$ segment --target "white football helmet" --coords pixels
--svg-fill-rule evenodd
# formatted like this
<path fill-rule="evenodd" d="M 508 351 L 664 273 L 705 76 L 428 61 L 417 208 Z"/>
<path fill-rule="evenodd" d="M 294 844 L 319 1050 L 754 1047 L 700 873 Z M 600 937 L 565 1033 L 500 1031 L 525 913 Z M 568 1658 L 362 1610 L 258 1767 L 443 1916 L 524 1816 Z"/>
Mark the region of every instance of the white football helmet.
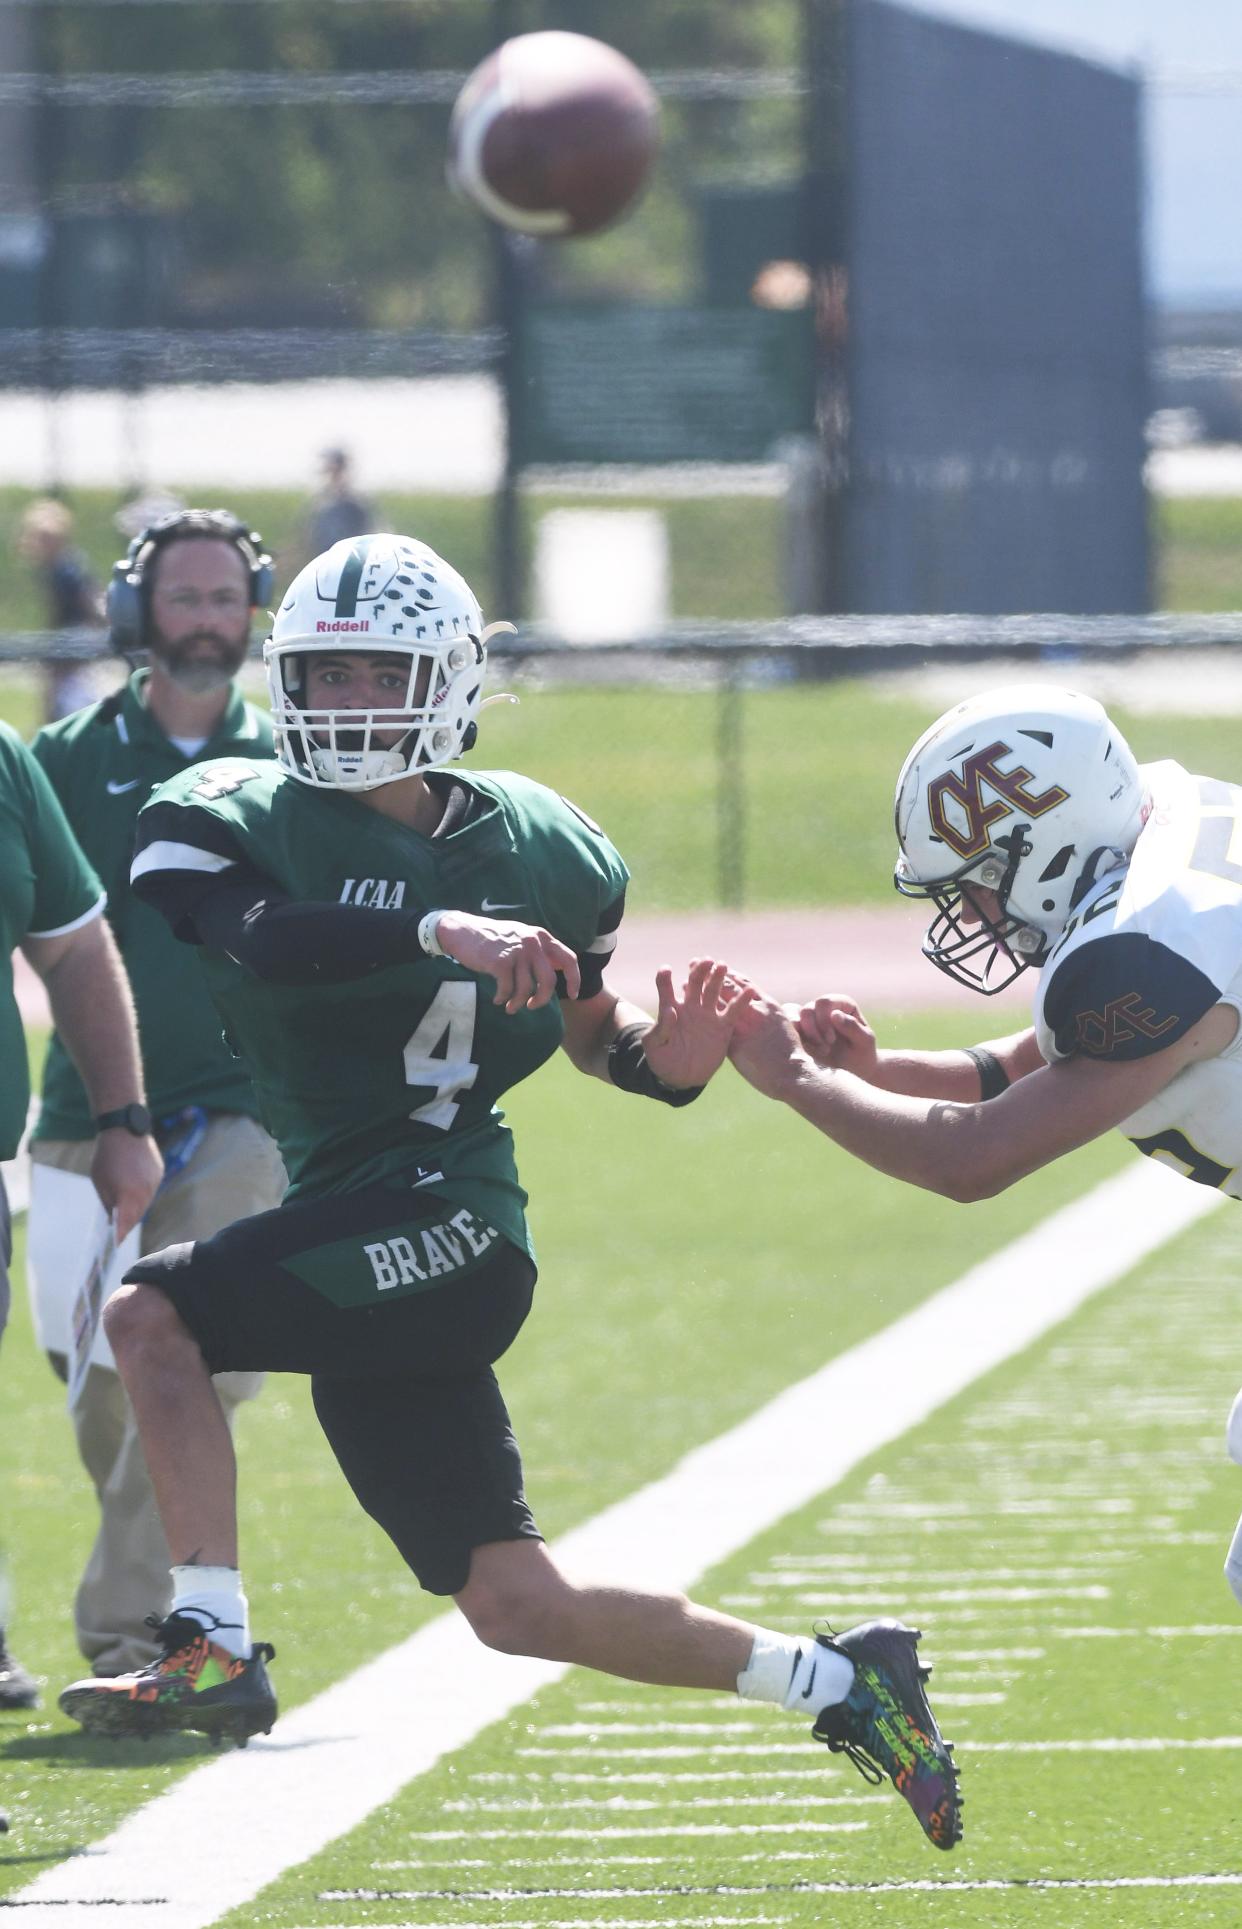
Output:
<path fill-rule="evenodd" d="M 348 790 L 368 790 L 446 763 L 471 748 L 477 734 L 488 635 L 505 624 L 485 629 L 479 604 L 463 577 L 424 544 L 414 539 L 382 532 L 337 542 L 296 576 L 280 605 L 263 651 L 279 762 L 290 775 L 310 785 Z M 307 705 L 308 665 L 313 656 L 381 655 L 399 662 L 405 681 L 388 708 L 366 710 Z"/>
<path fill-rule="evenodd" d="M 993 689 L 960 704 L 938 719 L 910 751 L 898 779 L 894 809 L 899 851 L 893 882 L 904 896 L 930 899 L 938 907 L 922 949 L 931 961 L 957 981 L 990 995 L 1008 986 L 1027 965 L 1040 964 L 1095 880 L 1127 861 L 1147 814 L 1147 797 L 1135 757 L 1098 702 L 1070 691 L 1040 684 L 1014 684 Z M 996 894 L 999 914 L 986 918 L 970 894 L 972 884 Z M 970 916 L 961 915 L 964 894 Z"/>

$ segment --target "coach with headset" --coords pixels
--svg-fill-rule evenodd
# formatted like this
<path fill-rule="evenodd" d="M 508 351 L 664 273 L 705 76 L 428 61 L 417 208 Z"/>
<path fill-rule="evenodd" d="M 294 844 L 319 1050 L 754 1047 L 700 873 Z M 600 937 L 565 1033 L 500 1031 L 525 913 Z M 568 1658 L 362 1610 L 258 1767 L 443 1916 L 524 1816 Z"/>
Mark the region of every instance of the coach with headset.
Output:
<path fill-rule="evenodd" d="M 142 1224 L 118 1256 L 105 1294 L 137 1254 L 212 1235 L 227 1224 L 278 1205 L 286 1179 L 274 1146 L 258 1124 L 251 1083 L 228 1050 L 193 950 L 176 942 L 164 920 L 131 895 L 128 880 L 137 814 L 153 788 L 191 764 L 217 758 L 266 759 L 273 753 L 269 721 L 242 698 L 234 680 L 248 652 L 252 615 L 271 600 L 274 569 L 258 535 L 224 510 L 188 510 L 169 515 L 140 533 L 113 572 L 107 600 L 112 642 L 119 654 L 148 659 L 115 694 L 43 728 L 31 745 L 107 892 L 108 914 L 131 982 L 139 1021 L 149 1109 L 129 1105 L 123 1117 L 96 1117 L 59 1036 L 51 1040 L 43 1089 L 43 1110 L 33 1139 L 28 1265 L 37 1337 L 58 1372 L 66 1372 L 72 1299 L 89 1253 L 96 1208 L 89 1173 L 95 1135 L 104 1126 L 121 1125 L 138 1136 L 153 1128 L 165 1161 L 165 1179 Z M 79 1454 L 97 1490 L 100 1528 L 75 1600 L 78 1646 L 99 1675 L 143 1666 L 158 1651 L 144 1620 L 168 1595 L 168 1555 L 133 1419 L 102 1333 L 74 1417 Z M 229 1374 L 218 1382 L 227 1414 L 259 1390 L 261 1374 Z"/>

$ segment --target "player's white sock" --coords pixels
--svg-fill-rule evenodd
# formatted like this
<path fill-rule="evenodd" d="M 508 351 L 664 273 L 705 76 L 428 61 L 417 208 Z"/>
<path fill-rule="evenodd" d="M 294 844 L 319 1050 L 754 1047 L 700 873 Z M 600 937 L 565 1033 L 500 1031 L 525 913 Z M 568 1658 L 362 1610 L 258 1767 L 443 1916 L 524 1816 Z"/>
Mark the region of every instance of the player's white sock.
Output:
<path fill-rule="evenodd" d="M 748 1665 L 737 1681 L 738 1696 L 746 1699 L 773 1703 L 789 1710 L 816 1715 L 825 1707 L 844 1701 L 854 1681 L 854 1666 L 848 1657 L 809 1638 L 800 1639 L 765 1630 L 757 1631 Z"/>
<path fill-rule="evenodd" d="M 239 1569 L 229 1567 L 189 1565 L 172 1567 L 173 1591 L 172 1612 L 196 1619 L 206 1628 L 212 1641 L 234 1656 L 249 1658 L 251 1646 L 247 1599 L 243 1591 Z"/>

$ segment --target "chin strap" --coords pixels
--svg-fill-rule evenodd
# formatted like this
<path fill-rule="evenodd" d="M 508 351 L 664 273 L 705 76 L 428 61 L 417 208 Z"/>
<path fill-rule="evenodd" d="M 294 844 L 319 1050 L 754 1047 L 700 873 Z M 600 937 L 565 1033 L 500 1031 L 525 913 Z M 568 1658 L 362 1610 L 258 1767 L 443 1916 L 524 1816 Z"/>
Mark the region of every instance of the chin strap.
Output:
<path fill-rule="evenodd" d="M 1070 896 L 1069 907 L 1072 913 L 1103 875 L 1125 862 L 1126 854 L 1115 847 L 1103 846 L 1092 852 L 1082 870 Z"/>
<path fill-rule="evenodd" d="M 310 750 L 311 761 L 319 775 L 330 781 L 351 780 L 342 787 L 357 788 L 391 777 L 407 774 L 408 765 L 399 748 L 370 750 L 361 752 L 337 751 L 321 746 L 312 746 Z"/>
<path fill-rule="evenodd" d="M 996 893 L 1003 914 L 1009 916 L 1009 898 L 1021 859 L 1030 851 L 1026 839 L 1030 824 L 1019 824 L 1005 837 L 996 840 L 998 848 L 1005 849 L 1009 855 L 1006 868 Z"/>

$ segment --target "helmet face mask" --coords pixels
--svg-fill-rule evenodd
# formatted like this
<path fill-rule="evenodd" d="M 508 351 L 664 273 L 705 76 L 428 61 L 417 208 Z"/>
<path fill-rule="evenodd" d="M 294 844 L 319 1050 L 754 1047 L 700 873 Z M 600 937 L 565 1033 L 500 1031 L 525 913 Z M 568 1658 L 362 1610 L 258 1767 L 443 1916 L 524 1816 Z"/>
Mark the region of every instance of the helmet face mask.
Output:
<path fill-rule="evenodd" d="M 984 693 L 945 713 L 914 746 L 899 776 L 895 805 L 899 855 L 893 882 L 902 895 L 931 900 L 938 908 L 924 942 L 924 955 L 954 980 L 988 996 L 1006 988 L 1027 965 L 1042 965 L 1075 909 L 1098 879 L 1128 859 L 1146 816 L 1144 789 L 1133 753 L 1095 701 L 1051 686 L 1015 685 Z"/>
<path fill-rule="evenodd" d="M 902 896 L 932 901 L 938 913 L 929 924 L 923 947 L 924 955 L 958 983 L 989 996 L 1007 988 L 1029 964 L 1041 962 L 1046 952 L 1046 939 L 1009 910 L 1009 895 L 1013 876 L 1022 858 L 1026 826 L 1019 825 L 1010 836 L 1017 842 L 1004 852 L 993 847 L 961 872 L 922 883 L 909 873 L 903 857 L 899 857 L 893 880 Z M 997 915 L 993 915 L 976 893 L 981 889 L 993 895 Z"/>
<path fill-rule="evenodd" d="M 462 577 L 426 546 L 405 537 L 381 534 L 342 541 L 305 567 L 282 600 L 264 654 L 278 759 L 289 774 L 314 787 L 360 791 L 406 778 L 451 761 L 473 746 L 482 699 L 486 634 L 479 605 Z M 371 695 L 381 678 L 389 683 L 380 700 L 366 707 L 333 704 L 328 679 L 334 666 L 350 666 L 362 659 L 372 669 Z"/>

